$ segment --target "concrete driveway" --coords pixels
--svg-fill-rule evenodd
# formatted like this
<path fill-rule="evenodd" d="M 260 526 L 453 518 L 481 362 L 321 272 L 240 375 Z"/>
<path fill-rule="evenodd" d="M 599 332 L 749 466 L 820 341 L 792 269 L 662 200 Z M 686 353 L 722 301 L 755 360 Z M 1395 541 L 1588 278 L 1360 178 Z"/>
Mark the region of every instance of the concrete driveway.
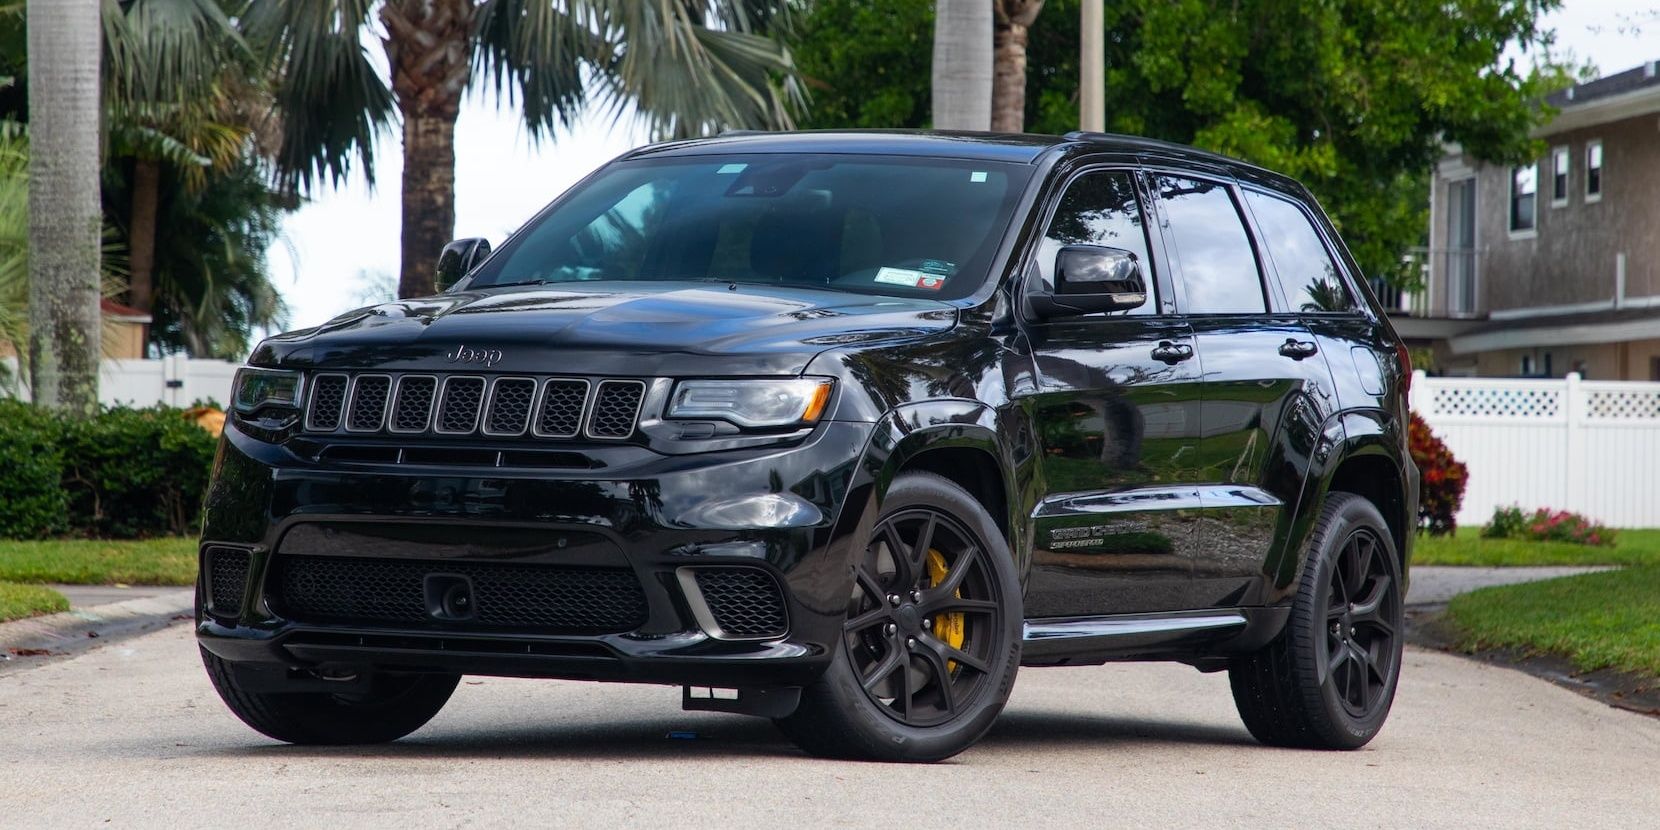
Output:
<path fill-rule="evenodd" d="M 1255 745 L 1234 715 L 1224 675 L 1204 675 L 1182 666 L 1136 665 L 1025 670 L 1002 722 L 980 745 L 945 765 L 913 766 L 825 762 L 802 756 L 763 720 L 679 711 L 677 688 L 470 678 L 434 722 L 401 743 L 373 748 L 315 749 L 281 746 L 250 732 L 223 709 L 202 673 L 187 626 L 176 627 L 0 677 L 0 826 L 308 827 L 425 826 L 944 826 L 1653 827 L 1660 813 L 1660 721 L 1604 706 L 1523 674 L 1432 652 L 1410 650 L 1396 711 L 1381 736 L 1366 750 L 1346 754 L 1274 750 Z M 697 740 L 670 739 L 669 732 L 696 731 Z"/>

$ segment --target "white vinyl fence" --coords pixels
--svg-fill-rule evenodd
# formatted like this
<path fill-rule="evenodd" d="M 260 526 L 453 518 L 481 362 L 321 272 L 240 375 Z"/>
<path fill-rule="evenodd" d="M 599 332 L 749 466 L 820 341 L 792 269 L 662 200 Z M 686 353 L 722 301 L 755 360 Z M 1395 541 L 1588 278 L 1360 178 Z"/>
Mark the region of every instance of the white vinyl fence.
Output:
<path fill-rule="evenodd" d="M 1460 378 L 1429 378 L 1415 372 L 1411 396 L 1412 407 L 1468 468 L 1468 484 L 1457 522 L 1474 527 L 1488 522 L 1496 506 L 1518 505 L 1527 510 L 1541 507 L 1574 510 L 1614 527 L 1660 527 L 1660 383 L 1582 380 L 1574 373 L 1563 379 L 1531 380 Z"/>
<path fill-rule="evenodd" d="M 213 401 L 222 406 L 229 404 L 232 381 L 239 364 L 220 360 L 200 360 L 177 356 L 153 360 L 131 359 L 106 359 L 102 361 L 99 387 L 100 399 L 105 404 L 124 404 L 143 407 L 159 404 L 186 407 L 198 401 Z M 19 380 L 17 360 L 7 357 L 4 361 L 9 376 Z M 29 399 L 29 391 L 18 381 L 18 395 L 25 400 Z"/>

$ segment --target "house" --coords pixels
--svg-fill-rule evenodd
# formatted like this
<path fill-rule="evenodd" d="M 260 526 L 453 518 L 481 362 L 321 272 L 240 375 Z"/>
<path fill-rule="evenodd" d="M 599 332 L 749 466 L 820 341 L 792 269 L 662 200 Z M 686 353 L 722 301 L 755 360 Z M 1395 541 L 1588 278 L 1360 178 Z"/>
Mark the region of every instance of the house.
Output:
<path fill-rule="evenodd" d="M 1412 313 L 1395 321 L 1408 344 L 1433 349 L 1436 370 L 1453 375 L 1560 377 L 1571 371 L 1596 379 L 1660 380 L 1660 60 L 1555 93 L 1547 99 L 1559 114 L 1534 133 L 1549 146 L 1545 156 L 1515 168 L 1479 163 L 1452 146 L 1433 174 L 1426 282 L 1423 293 L 1406 301 Z"/>
<path fill-rule="evenodd" d="M 104 357 L 118 359 L 140 359 L 145 357 L 145 328 L 153 320 L 149 313 L 117 303 L 107 298 L 100 301 L 100 310 L 103 322 L 102 347 Z M 0 339 L 0 360 L 17 357 L 13 344 Z"/>

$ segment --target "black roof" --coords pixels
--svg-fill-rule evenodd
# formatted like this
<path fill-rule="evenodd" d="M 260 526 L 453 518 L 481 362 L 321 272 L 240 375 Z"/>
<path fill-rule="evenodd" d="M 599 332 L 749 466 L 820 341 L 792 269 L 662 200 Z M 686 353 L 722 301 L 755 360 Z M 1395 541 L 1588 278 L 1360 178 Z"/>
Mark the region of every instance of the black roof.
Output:
<path fill-rule="evenodd" d="M 1564 108 L 1649 87 L 1660 87 L 1660 60 L 1646 63 L 1625 71 L 1603 77 L 1548 95 L 1545 100 L 1553 107 Z"/>

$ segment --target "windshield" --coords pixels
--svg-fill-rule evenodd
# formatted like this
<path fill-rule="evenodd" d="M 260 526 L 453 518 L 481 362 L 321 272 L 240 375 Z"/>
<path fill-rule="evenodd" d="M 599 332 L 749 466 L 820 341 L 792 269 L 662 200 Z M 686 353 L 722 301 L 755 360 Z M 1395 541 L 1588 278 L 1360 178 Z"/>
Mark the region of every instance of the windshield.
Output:
<path fill-rule="evenodd" d="M 792 285 L 890 295 L 957 299 L 971 294 L 983 281 L 1030 167 L 996 162 L 851 155 L 759 154 L 624 162 L 609 167 L 534 220 L 476 272 L 467 287 L 608 280 L 636 281 L 703 280 Z"/>

